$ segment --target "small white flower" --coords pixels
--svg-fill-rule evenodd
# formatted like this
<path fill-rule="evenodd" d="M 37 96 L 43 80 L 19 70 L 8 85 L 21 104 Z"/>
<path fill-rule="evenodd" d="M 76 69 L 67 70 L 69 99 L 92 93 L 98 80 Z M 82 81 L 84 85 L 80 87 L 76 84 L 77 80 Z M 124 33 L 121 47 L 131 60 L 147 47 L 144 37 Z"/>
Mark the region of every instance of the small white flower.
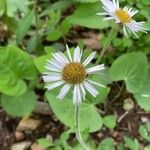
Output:
<path fill-rule="evenodd" d="M 97 15 L 102 15 L 107 16 L 103 19 L 107 21 L 108 20 L 115 20 L 115 23 L 122 23 L 123 27 L 124 34 L 127 36 L 129 31 L 129 33 L 131 32 L 138 38 L 137 32 L 142 31 L 140 32 L 148 33 L 145 31 L 149 30 L 143 27 L 144 23 L 145 22 L 137 22 L 131 18 L 133 17 L 133 16 L 138 13 L 138 10 L 135 11 L 131 8 L 126 7 L 122 8 L 119 7 L 119 0 L 101 0 L 101 1 L 103 5 L 103 9 L 106 11 L 102 13 L 97 13 Z"/>
<path fill-rule="evenodd" d="M 96 54 L 96 52 L 92 52 L 81 64 L 82 50 L 78 47 L 75 48 L 73 57 L 72 57 L 69 49 L 67 45 L 66 44 L 67 54 L 68 58 L 61 52 L 54 53 L 53 56 L 54 57 L 52 60 L 48 60 L 48 62 L 45 67 L 47 69 L 47 73 L 46 71 L 43 76 L 43 80 L 47 83 L 46 87 L 49 91 L 60 86 L 62 86 L 62 87 L 57 97 L 58 99 L 62 100 L 66 95 L 69 91 L 73 91 L 73 103 L 79 105 L 82 100 L 85 100 L 86 92 L 87 91 L 94 97 L 96 97 L 99 93 L 94 86 L 100 86 L 104 87 L 104 86 L 100 84 L 89 79 L 88 80 L 88 75 L 90 74 L 94 74 L 104 69 L 104 64 L 103 64 L 88 68 L 87 67 Z M 73 88 L 73 90 L 70 89 Z"/>

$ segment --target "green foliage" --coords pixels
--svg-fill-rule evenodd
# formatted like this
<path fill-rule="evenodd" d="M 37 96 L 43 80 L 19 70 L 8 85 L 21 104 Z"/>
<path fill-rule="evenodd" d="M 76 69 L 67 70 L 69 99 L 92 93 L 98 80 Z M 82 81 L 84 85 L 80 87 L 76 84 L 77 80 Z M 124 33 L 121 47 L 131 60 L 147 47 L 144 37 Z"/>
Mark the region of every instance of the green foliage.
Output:
<path fill-rule="evenodd" d="M 147 78 L 146 76 L 145 81 L 141 90 L 136 94 L 134 94 L 134 98 L 135 97 L 138 104 L 139 105 L 141 105 L 139 106 L 145 110 L 145 111 L 149 111 L 150 109 L 150 71 L 148 71 Z"/>
<path fill-rule="evenodd" d="M 0 3 L 0 16 L 4 14 L 5 13 L 10 17 L 12 17 L 16 14 L 18 10 L 23 13 L 26 13 L 28 11 L 28 7 L 26 6 L 30 3 L 29 2 L 28 0 L 21 0 L 21 3 L 20 0 L 1 0 Z"/>
<path fill-rule="evenodd" d="M 113 143 L 115 141 L 111 138 L 107 138 L 103 140 L 102 140 L 98 147 L 98 150 L 110 150 L 111 147 L 111 150 L 115 150 Z"/>
<path fill-rule="evenodd" d="M 95 14 L 103 11 L 102 4 L 99 0 L 60 0 L 54 1 L 46 0 L 42 1 L 30 0 L 0 0 L 0 44 L 5 46 L 0 47 L 0 106 L 10 115 L 20 117 L 30 115 L 30 114 L 36 105 L 37 93 L 41 100 L 44 100 L 43 94 L 45 94 L 48 101 L 54 113 L 59 120 L 72 130 L 69 132 L 65 132 L 60 135 L 59 139 L 49 140 L 42 138 L 37 141 L 40 145 L 47 149 L 63 150 L 82 150 L 81 145 L 75 140 L 71 141 L 71 147 L 68 143 L 70 132 L 74 132 L 76 128 L 74 120 L 74 106 L 72 103 L 72 97 L 70 92 L 61 102 L 55 98 L 60 89 L 55 89 L 49 92 L 44 93 L 45 91 L 41 78 L 41 74 L 45 71 L 44 67 L 48 60 L 52 58 L 52 53 L 59 50 L 65 53 L 64 48 L 66 43 L 70 46 L 83 45 L 80 47 L 94 47 L 94 50 L 98 50 L 98 52 L 91 64 L 92 67 L 95 62 L 100 51 L 103 47 L 110 31 L 111 23 L 115 22 L 104 22 L 102 17 Z M 113 150 L 116 148 L 120 150 L 128 149 L 133 150 L 140 150 L 140 142 L 129 137 L 124 137 L 124 141 L 117 145 L 115 139 L 106 137 L 98 144 L 89 137 L 89 132 L 100 131 L 102 125 L 110 129 L 117 128 L 116 119 L 114 115 L 108 115 L 104 114 L 102 118 L 100 112 L 101 106 L 107 103 L 106 99 L 110 100 L 110 96 L 113 100 L 113 93 L 115 89 L 111 86 L 113 81 L 124 81 L 128 92 L 133 94 L 133 97 L 125 99 L 123 107 L 126 111 L 130 111 L 137 104 L 145 111 L 150 111 L 150 72 L 149 68 L 150 42 L 150 34 L 138 33 L 140 39 L 128 38 L 123 35 L 123 30 L 120 28 L 117 35 L 112 39 L 111 44 L 108 48 L 101 62 L 105 63 L 106 69 L 99 74 L 90 77 L 94 80 L 107 87 L 97 88 L 99 95 L 94 99 L 90 94 L 86 93 L 86 100 L 81 105 L 81 114 L 80 118 L 82 135 L 86 134 L 87 145 L 92 149 L 107 150 Z M 134 6 L 134 8 L 140 10 L 138 14 L 133 18 L 137 21 L 146 21 L 144 27 L 150 29 L 150 0 L 136 0 L 134 1 L 120 0 L 120 6 Z M 150 127 L 149 122 L 145 124 L 141 124 L 139 131 L 140 138 L 148 142 L 150 141 Z M 83 56 L 83 61 L 92 51 L 90 50 L 85 50 Z M 144 150 L 150 150 L 150 144 L 145 146 Z M 20 48 L 11 45 L 19 45 Z M 72 47 L 71 51 L 72 55 L 74 51 Z M 109 97 L 108 95 L 109 91 L 112 91 Z M 118 101 L 115 101 L 116 105 L 118 105 Z M 96 48 L 98 44 L 100 47 Z"/>
<path fill-rule="evenodd" d="M 60 100 L 56 99 L 56 95 L 53 95 L 53 93 L 47 92 L 46 95 L 46 97 L 49 103 L 52 108 L 52 109 L 55 114 L 59 119 L 62 122 L 71 128 L 75 128 L 74 115 L 74 104 L 73 106 L 71 98 L 65 97 L 63 101 L 58 101 Z M 102 126 L 102 119 L 100 115 L 98 113 L 95 106 L 93 104 L 87 103 L 82 103 L 81 108 L 80 115 L 80 119 L 81 131 L 88 130 L 91 132 L 93 132 L 99 130 Z"/>
<path fill-rule="evenodd" d="M 27 89 L 27 86 L 23 79 L 30 80 L 32 80 L 35 76 L 36 78 L 36 70 L 32 61 L 31 57 L 25 52 L 24 52 L 20 49 L 14 46 L 11 46 L 7 47 L 1 47 L 0 50 L 0 91 L 8 95 L 10 95 L 15 96 L 24 94 Z"/>
<path fill-rule="evenodd" d="M 143 139 L 149 141 L 150 143 L 150 122 L 149 122 L 145 124 L 140 126 L 139 131 L 140 134 Z"/>
<path fill-rule="evenodd" d="M 53 56 L 51 55 L 43 55 L 45 56 L 41 56 L 34 59 L 34 61 L 36 68 L 40 71 L 38 72 L 43 73 L 45 70 L 44 66 L 46 65 L 47 61 L 48 60 Z"/>
<path fill-rule="evenodd" d="M 109 116 L 105 116 L 103 119 L 103 122 L 105 126 L 111 129 L 113 129 L 116 125 L 116 117 L 113 115 L 107 115 Z"/>
<path fill-rule="evenodd" d="M 18 25 L 18 28 L 16 32 L 16 37 L 17 35 L 16 39 L 18 44 L 20 44 L 20 43 L 28 30 L 30 27 L 32 23 L 34 16 L 34 11 L 29 11 L 26 15 L 26 17 L 25 15 L 23 19 L 22 17 L 22 19 Z"/>
<path fill-rule="evenodd" d="M 101 4 L 99 3 L 89 3 L 85 4 L 80 4 L 76 10 L 75 10 L 74 14 L 69 17 L 68 16 L 69 23 L 73 24 L 74 25 L 78 25 L 89 28 L 100 29 L 106 28 L 108 25 L 108 24 L 106 21 L 105 23 L 103 22 L 101 17 L 96 15 L 96 13 L 97 13 L 101 11 L 102 11 L 99 6 Z"/>
<path fill-rule="evenodd" d="M 13 116 L 19 116 L 17 117 L 25 116 L 29 115 L 34 108 L 35 108 L 36 104 L 36 96 L 34 92 L 32 91 L 27 91 L 27 92 L 20 96 L 12 96 L 2 95 L 1 98 L 1 103 L 3 107 L 7 113 Z"/>
<path fill-rule="evenodd" d="M 131 52 L 133 53 L 125 54 L 121 56 L 113 62 L 113 63 L 110 69 L 110 75 L 113 81 L 117 81 L 124 80 L 126 84 L 127 90 L 132 93 L 137 93 L 142 87 L 144 83 L 145 79 L 147 75 L 148 69 L 148 65 L 149 65 L 146 57 L 144 53 L 140 52 Z"/>
<path fill-rule="evenodd" d="M 41 138 L 37 140 L 38 144 L 42 146 L 42 147 L 46 149 L 49 148 L 49 147 L 54 145 L 53 142 L 48 139 L 44 138 Z"/>
<path fill-rule="evenodd" d="M 145 147 L 144 150 L 150 150 L 150 145 L 149 145 Z"/>
<path fill-rule="evenodd" d="M 124 139 L 124 141 L 128 148 L 130 148 L 132 150 L 139 150 L 139 144 L 137 139 L 132 139 L 128 137 L 125 136 Z"/>
<path fill-rule="evenodd" d="M 5 11 L 5 0 L 1 0 L 0 3 L 0 16 L 2 16 Z"/>

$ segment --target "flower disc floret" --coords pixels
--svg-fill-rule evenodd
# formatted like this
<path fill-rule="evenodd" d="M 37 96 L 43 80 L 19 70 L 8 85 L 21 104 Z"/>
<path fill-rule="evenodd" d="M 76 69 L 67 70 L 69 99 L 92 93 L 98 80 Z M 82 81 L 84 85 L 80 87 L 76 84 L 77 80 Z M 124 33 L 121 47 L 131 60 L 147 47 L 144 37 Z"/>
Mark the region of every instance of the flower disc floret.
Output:
<path fill-rule="evenodd" d="M 128 12 L 122 9 L 119 9 L 115 11 L 115 14 L 119 19 L 122 23 L 131 23 L 132 22 L 132 18 L 131 17 L 128 13 Z"/>
<path fill-rule="evenodd" d="M 83 82 L 86 76 L 86 72 L 85 68 L 82 64 L 75 62 L 70 62 L 72 63 L 68 63 L 64 68 L 62 72 L 62 73 L 63 81 L 64 79 L 67 83 L 74 84 L 79 84 Z"/>

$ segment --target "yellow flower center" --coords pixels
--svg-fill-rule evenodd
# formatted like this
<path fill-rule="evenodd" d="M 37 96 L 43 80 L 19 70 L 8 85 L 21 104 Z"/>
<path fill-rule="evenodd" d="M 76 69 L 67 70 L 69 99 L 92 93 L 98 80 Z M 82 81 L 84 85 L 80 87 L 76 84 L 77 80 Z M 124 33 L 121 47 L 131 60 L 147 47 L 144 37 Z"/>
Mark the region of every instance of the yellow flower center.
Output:
<path fill-rule="evenodd" d="M 122 23 L 130 23 L 132 20 L 131 16 L 128 14 L 128 12 L 122 9 L 119 9 L 115 11 L 115 14 Z"/>
<path fill-rule="evenodd" d="M 78 84 L 84 81 L 84 80 L 86 76 L 86 72 L 85 68 L 82 64 L 74 62 L 70 62 L 72 63 L 67 64 L 64 68 L 62 72 L 62 74 L 63 80 L 67 82 L 67 83 L 74 84 Z"/>

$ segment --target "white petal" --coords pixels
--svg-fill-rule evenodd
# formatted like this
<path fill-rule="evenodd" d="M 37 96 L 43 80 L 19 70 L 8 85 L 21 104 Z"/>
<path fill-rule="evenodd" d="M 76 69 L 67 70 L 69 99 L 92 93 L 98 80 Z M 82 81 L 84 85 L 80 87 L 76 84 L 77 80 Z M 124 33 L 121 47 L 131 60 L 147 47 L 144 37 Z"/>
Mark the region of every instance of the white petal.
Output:
<path fill-rule="evenodd" d="M 128 37 L 127 31 L 126 30 L 126 26 L 124 24 L 123 27 L 124 35 Z"/>
<path fill-rule="evenodd" d="M 82 98 L 80 87 L 81 86 L 77 85 L 77 101 L 76 101 L 79 106 L 80 102 L 81 104 Z"/>
<path fill-rule="evenodd" d="M 84 99 L 85 101 L 85 97 L 86 93 L 84 88 L 82 84 L 80 84 L 80 88 L 82 92 L 83 101 Z"/>
<path fill-rule="evenodd" d="M 58 68 L 55 67 L 55 66 L 48 64 L 45 66 L 46 69 L 50 71 L 61 72 L 62 70 Z"/>
<path fill-rule="evenodd" d="M 59 62 L 65 64 L 69 63 L 69 62 L 64 54 L 60 52 L 52 54 L 55 59 Z"/>
<path fill-rule="evenodd" d="M 69 59 L 72 63 L 72 58 L 69 47 L 68 46 L 67 44 L 66 46 L 67 54 L 69 58 Z"/>
<path fill-rule="evenodd" d="M 57 81 L 59 82 L 55 82 L 45 87 L 49 90 L 51 90 L 65 83 L 63 82 L 65 81 Z"/>
<path fill-rule="evenodd" d="M 51 60 L 48 60 L 48 64 L 52 65 L 59 69 L 63 69 L 63 66 L 59 64 L 61 63 L 59 63 L 53 59 L 54 60 L 49 61 Z"/>
<path fill-rule="evenodd" d="M 80 48 L 77 46 L 74 51 L 73 61 L 76 62 L 80 62 L 81 55 Z"/>
<path fill-rule="evenodd" d="M 83 83 L 83 84 L 87 91 L 94 97 L 96 97 L 99 93 L 91 84 L 86 81 Z"/>
<path fill-rule="evenodd" d="M 106 12 L 102 13 L 96 13 L 96 14 L 101 16 L 102 15 L 110 15 Z"/>
<path fill-rule="evenodd" d="M 113 20 L 115 18 L 113 17 L 106 17 L 102 20 L 106 21 Z"/>
<path fill-rule="evenodd" d="M 96 53 L 97 52 L 92 52 L 86 59 L 83 63 L 84 66 L 88 65 L 94 57 Z"/>
<path fill-rule="evenodd" d="M 77 100 L 77 96 L 78 98 L 77 93 L 77 85 L 74 85 L 73 96 L 73 103 L 76 104 Z"/>
<path fill-rule="evenodd" d="M 67 84 L 63 86 L 58 95 L 57 98 L 61 100 L 65 97 L 69 90 L 70 90 L 71 86 L 70 84 Z"/>
<path fill-rule="evenodd" d="M 52 82 L 62 80 L 62 79 L 61 75 L 45 75 L 41 78 L 43 78 L 44 82 Z"/>
<path fill-rule="evenodd" d="M 47 75 L 58 76 L 60 75 L 60 73 L 52 72 L 44 72 L 43 75 Z"/>
<path fill-rule="evenodd" d="M 93 74 L 94 73 L 102 70 L 105 69 L 104 64 L 100 65 L 99 65 L 86 69 L 86 72 L 89 74 Z"/>
<path fill-rule="evenodd" d="M 107 87 L 106 86 L 92 80 L 87 79 L 88 82 L 93 84 L 97 86 L 103 87 Z"/>

